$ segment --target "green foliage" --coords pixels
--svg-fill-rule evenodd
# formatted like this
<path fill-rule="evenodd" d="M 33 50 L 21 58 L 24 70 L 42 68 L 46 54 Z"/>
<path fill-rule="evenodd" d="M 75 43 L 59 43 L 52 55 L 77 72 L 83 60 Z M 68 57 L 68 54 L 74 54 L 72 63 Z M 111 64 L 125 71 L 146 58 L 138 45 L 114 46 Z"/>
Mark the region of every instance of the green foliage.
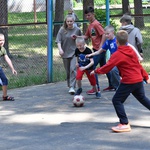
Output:
<path fill-rule="evenodd" d="M 107 26 L 106 25 L 106 11 L 101 9 L 97 9 L 96 7 L 95 12 L 95 18 L 100 21 L 103 27 Z M 113 27 L 114 25 L 115 31 L 117 29 L 117 25 L 113 19 L 110 19 L 110 23 Z"/>
<path fill-rule="evenodd" d="M 100 6 L 105 5 L 106 1 L 107 0 L 95 0 L 94 3 L 95 6 Z M 114 4 L 122 4 L 122 0 L 109 0 L 109 3 L 113 5 Z M 129 0 L 130 3 L 133 3 L 134 0 Z"/>
<path fill-rule="evenodd" d="M 101 6 L 105 4 L 105 0 L 95 0 L 94 3 L 95 6 Z"/>

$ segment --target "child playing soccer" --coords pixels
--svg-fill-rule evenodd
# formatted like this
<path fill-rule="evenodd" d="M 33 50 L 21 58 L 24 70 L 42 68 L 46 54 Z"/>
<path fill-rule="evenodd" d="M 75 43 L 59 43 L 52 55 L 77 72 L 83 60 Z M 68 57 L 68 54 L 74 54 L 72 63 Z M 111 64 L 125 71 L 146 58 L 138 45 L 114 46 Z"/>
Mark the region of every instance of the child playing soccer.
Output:
<path fill-rule="evenodd" d="M 14 101 L 14 97 L 8 96 L 7 94 L 7 90 L 8 80 L 5 75 L 1 67 L 0 68 L 0 75 L 1 83 L 0 83 L 2 87 L 3 95 L 3 101 Z M 13 74 L 17 74 L 17 72 L 14 68 L 12 63 L 6 52 L 5 48 L 3 47 L 5 40 L 4 35 L 2 34 L 0 34 L 0 56 L 4 56 L 5 61 L 6 61 L 11 69 Z"/>
<path fill-rule="evenodd" d="M 130 46 L 126 45 L 128 38 L 128 33 L 123 30 L 118 31 L 116 37 L 116 42 L 118 47 L 117 51 L 111 56 L 107 63 L 103 66 L 104 67 L 98 68 L 94 71 L 91 72 L 91 76 L 95 73 L 101 74 L 105 74 L 108 72 L 115 66 L 117 67 L 120 73 L 121 77 L 122 77 L 121 82 L 114 96 L 113 97 L 112 101 L 118 117 L 120 122 L 120 124 L 114 127 L 111 128 L 115 132 L 126 132 L 131 131 L 131 129 L 127 116 L 125 112 L 124 106 L 123 104 L 131 92 L 135 98 L 143 105 L 148 109 L 150 110 L 150 101 L 145 95 L 143 83 L 143 79 L 149 83 L 150 83 L 150 81 L 149 77 L 147 73 L 140 64 L 136 54 Z"/>
<path fill-rule="evenodd" d="M 115 31 L 113 26 L 109 25 L 104 28 L 105 31 L 105 35 L 107 39 L 100 49 L 97 51 L 93 53 L 86 56 L 87 57 L 89 57 L 100 54 L 101 53 L 104 51 L 105 51 L 109 50 L 111 55 L 115 52 L 116 52 L 117 48 L 116 38 L 114 33 Z M 120 74 L 117 67 L 116 66 L 110 71 L 111 77 L 111 85 L 113 86 L 113 89 L 112 88 L 112 87 L 109 87 L 102 90 L 104 91 L 108 91 L 113 90 L 118 88 L 118 87 L 120 83 Z M 131 44 L 127 43 L 128 45 L 132 47 L 135 52 L 136 53 L 139 60 L 140 61 L 144 60 L 143 59 L 138 52 Z"/>
<path fill-rule="evenodd" d="M 92 57 L 88 58 L 84 57 L 88 54 L 92 53 L 92 52 L 89 48 L 85 46 L 85 41 L 83 37 L 80 37 L 76 38 L 76 47 L 77 47 L 75 51 L 76 61 L 77 72 L 76 79 L 78 87 L 78 90 L 76 91 L 76 95 L 80 95 L 82 92 L 82 86 L 81 81 L 84 73 L 86 73 L 87 76 L 89 80 L 91 85 L 92 85 L 94 90 L 96 93 L 96 98 L 100 98 L 101 96 L 99 91 L 98 93 L 98 90 L 96 86 L 96 80 L 95 75 L 90 75 L 90 72 L 93 71 L 94 63 L 94 61 Z"/>

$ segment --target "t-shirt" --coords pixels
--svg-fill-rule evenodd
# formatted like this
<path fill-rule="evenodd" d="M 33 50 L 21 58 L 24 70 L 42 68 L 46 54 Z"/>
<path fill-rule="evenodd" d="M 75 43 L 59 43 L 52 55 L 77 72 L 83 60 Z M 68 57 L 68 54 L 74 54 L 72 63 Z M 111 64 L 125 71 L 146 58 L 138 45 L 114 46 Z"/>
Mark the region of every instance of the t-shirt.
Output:
<path fill-rule="evenodd" d="M 104 34 L 104 30 L 101 24 L 96 20 L 94 21 L 91 23 L 90 23 L 86 32 L 85 35 L 86 36 L 90 38 L 91 38 L 92 42 L 93 49 L 98 50 L 99 50 L 101 41 L 102 39 L 102 35 Z"/>
<path fill-rule="evenodd" d="M 4 47 L 0 47 L 0 56 L 3 56 L 7 54 L 6 49 Z"/>
<path fill-rule="evenodd" d="M 80 28 L 76 27 L 75 27 L 72 29 L 67 29 L 65 30 L 62 26 L 58 32 L 56 39 L 57 44 L 58 43 L 61 43 L 61 46 L 64 52 L 63 56 L 61 57 L 65 58 L 69 58 L 73 57 L 73 56 L 75 52 L 76 47 L 75 40 L 71 38 L 72 35 L 76 35 L 80 36 L 81 35 L 81 31 Z"/>
<path fill-rule="evenodd" d="M 109 49 L 111 54 L 112 54 L 117 50 L 116 37 L 114 39 L 110 40 L 106 40 L 102 47 L 102 49 L 107 50 Z"/>
<path fill-rule="evenodd" d="M 90 62 L 90 58 L 91 58 L 93 57 L 88 58 L 84 57 L 88 54 L 91 54 L 92 53 L 91 48 L 90 50 L 87 46 L 83 52 L 79 51 L 79 50 L 77 47 L 75 50 L 75 56 L 79 58 L 78 60 L 79 66 L 79 67 L 88 65 Z M 91 68 L 85 69 L 88 70 L 93 70 L 93 66 L 89 67 Z"/>

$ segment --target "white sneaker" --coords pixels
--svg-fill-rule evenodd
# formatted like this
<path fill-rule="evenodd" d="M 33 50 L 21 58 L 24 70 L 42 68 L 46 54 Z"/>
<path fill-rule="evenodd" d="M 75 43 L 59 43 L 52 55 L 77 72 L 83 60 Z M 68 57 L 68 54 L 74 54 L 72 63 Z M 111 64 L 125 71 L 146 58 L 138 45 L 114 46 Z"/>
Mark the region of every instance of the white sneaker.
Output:
<path fill-rule="evenodd" d="M 75 93 L 75 91 L 73 87 L 72 86 L 69 90 L 69 93 L 72 95 L 76 94 Z"/>
<path fill-rule="evenodd" d="M 112 127 L 112 130 L 115 132 L 127 132 L 131 131 L 131 127 L 129 123 L 127 124 L 120 124 L 114 127 Z"/>

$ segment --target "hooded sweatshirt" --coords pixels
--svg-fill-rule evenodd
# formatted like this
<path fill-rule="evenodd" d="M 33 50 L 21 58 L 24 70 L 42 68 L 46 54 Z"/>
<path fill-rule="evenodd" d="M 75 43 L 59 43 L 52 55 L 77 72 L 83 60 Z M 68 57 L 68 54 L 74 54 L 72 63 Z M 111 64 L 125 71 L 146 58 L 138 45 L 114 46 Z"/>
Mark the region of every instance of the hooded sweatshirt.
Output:
<path fill-rule="evenodd" d="M 128 42 L 132 45 L 139 51 L 140 51 L 137 46 L 138 45 L 143 43 L 143 41 L 141 33 L 139 29 L 135 27 L 131 24 L 125 26 L 123 26 L 119 29 L 121 30 L 124 30 L 128 32 Z"/>
<path fill-rule="evenodd" d="M 105 74 L 109 72 L 112 68 L 116 66 L 118 69 L 120 73 L 121 78 L 122 76 L 121 83 L 129 84 L 132 84 L 140 82 L 144 81 L 143 80 L 143 79 L 147 81 L 148 79 L 149 78 L 147 73 L 143 68 L 139 62 L 137 57 L 135 53 L 130 46 L 122 45 L 124 46 L 119 46 L 116 52 L 112 54 L 110 58 L 106 64 L 103 67 L 95 69 L 95 73 L 101 74 Z"/>

